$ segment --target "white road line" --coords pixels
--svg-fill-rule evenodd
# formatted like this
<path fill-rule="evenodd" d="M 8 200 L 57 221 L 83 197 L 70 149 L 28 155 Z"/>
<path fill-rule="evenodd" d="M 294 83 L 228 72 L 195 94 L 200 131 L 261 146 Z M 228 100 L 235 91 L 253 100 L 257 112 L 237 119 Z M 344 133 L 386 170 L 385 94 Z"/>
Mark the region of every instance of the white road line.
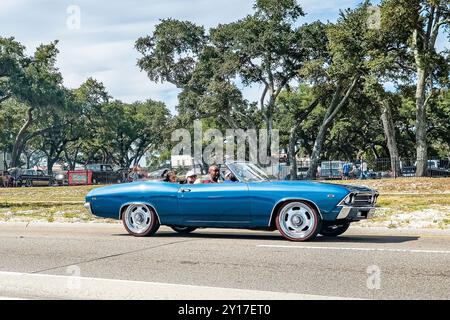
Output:
<path fill-rule="evenodd" d="M 84 277 L 77 277 L 58 275 L 35 274 L 8 272 L 0 272 L 0 296 L 19 297 L 31 296 L 40 298 L 77 299 L 152 299 L 195 300 L 210 300 L 214 299 L 225 300 L 307 300 L 352 299 L 352 298 L 281 292 L 203 286 L 152 282 L 122 280 Z"/>
<path fill-rule="evenodd" d="M 381 248 L 372 248 L 350 247 L 333 247 L 311 246 L 296 246 L 290 245 L 292 246 L 286 245 L 257 245 L 257 247 L 281 248 L 300 249 L 326 250 L 341 250 L 346 251 L 344 250 L 355 251 L 370 251 L 391 252 L 414 253 L 425 253 L 446 254 L 450 254 L 450 251 L 444 250 L 430 250 L 408 249 L 403 249 Z"/>

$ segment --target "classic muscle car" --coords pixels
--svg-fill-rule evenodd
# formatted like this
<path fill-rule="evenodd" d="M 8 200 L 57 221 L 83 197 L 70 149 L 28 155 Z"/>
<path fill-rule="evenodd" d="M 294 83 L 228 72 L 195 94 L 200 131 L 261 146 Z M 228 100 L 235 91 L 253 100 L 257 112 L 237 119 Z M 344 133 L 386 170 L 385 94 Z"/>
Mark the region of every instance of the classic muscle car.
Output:
<path fill-rule="evenodd" d="M 238 178 L 238 182 L 229 182 L 197 184 L 181 184 L 156 181 L 144 181 L 103 187 L 91 190 L 86 197 L 85 207 L 93 214 L 99 217 L 121 219 L 126 230 L 133 236 L 149 236 L 155 233 L 161 225 L 166 225 L 181 233 L 189 233 L 198 228 L 234 228 L 268 230 L 273 231 L 277 229 L 285 239 L 296 241 L 313 240 L 319 233 L 325 236 L 337 236 L 346 231 L 351 222 L 369 218 L 373 214 L 378 193 L 366 187 L 350 186 L 308 181 L 275 181 L 270 179 L 261 168 L 254 164 L 241 162 L 235 162 L 225 165 Z"/>
<path fill-rule="evenodd" d="M 123 182 L 124 178 L 124 173 L 120 170 L 114 170 L 112 165 L 106 164 L 89 164 L 85 166 L 85 170 L 92 171 L 92 184 L 99 184 L 101 183 L 106 184 L 115 183 L 119 183 Z"/>
<path fill-rule="evenodd" d="M 31 169 L 12 168 L 9 171 L 10 176 L 13 178 L 13 184 L 19 187 L 23 186 L 27 187 L 38 186 L 50 186 L 54 184 L 54 179 L 52 175 L 47 175 L 44 171 Z"/>

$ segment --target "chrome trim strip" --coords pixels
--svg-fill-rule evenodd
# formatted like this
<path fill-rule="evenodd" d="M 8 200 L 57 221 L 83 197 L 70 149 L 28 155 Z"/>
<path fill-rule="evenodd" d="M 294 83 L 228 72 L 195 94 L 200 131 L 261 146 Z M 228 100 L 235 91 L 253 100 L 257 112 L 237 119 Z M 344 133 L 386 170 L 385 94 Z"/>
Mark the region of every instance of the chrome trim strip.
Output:
<path fill-rule="evenodd" d="M 352 207 L 347 207 L 343 206 L 338 215 L 336 218 L 337 219 L 343 219 L 347 218 L 350 212 L 351 208 Z"/>
<path fill-rule="evenodd" d="M 284 198 L 278 201 L 274 206 L 272 210 L 271 214 L 269 218 L 268 225 L 270 227 L 271 220 L 274 213 L 274 211 L 278 204 L 285 201 L 294 200 L 304 201 L 311 202 L 315 206 L 318 211 L 321 218 L 323 219 L 323 216 L 318 206 L 314 201 L 307 199 L 295 197 L 291 198 Z"/>
<path fill-rule="evenodd" d="M 338 215 L 336 218 L 337 219 L 343 219 L 347 218 L 351 210 L 354 209 L 362 211 L 368 211 L 368 215 L 367 218 L 369 218 L 369 214 L 370 212 L 373 217 L 373 213 L 376 208 L 377 207 L 370 206 L 372 207 L 363 207 L 347 206 L 343 206 Z"/>
<path fill-rule="evenodd" d="M 145 202 L 129 202 L 122 205 L 119 210 L 119 220 L 121 220 L 122 209 L 126 206 L 128 206 L 134 204 L 141 205 L 145 205 L 149 206 L 154 210 L 156 215 L 158 219 L 158 222 L 161 223 L 161 221 L 158 213 L 156 209 L 152 204 Z"/>

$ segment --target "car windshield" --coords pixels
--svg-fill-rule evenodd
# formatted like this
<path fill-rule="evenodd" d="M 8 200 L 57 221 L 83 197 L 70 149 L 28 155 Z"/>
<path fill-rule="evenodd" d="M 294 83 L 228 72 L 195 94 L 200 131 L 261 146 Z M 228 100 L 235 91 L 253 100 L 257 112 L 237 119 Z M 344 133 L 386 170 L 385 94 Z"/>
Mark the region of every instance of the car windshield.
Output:
<path fill-rule="evenodd" d="M 239 162 L 234 163 L 230 163 L 226 165 L 235 175 L 240 181 L 245 182 L 255 182 L 270 181 L 270 177 L 266 174 L 262 168 L 255 164 L 251 163 Z"/>
<path fill-rule="evenodd" d="M 89 164 L 87 165 L 86 166 L 86 170 L 100 171 L 101 170 L 101 166 L 98 164 Z"/>

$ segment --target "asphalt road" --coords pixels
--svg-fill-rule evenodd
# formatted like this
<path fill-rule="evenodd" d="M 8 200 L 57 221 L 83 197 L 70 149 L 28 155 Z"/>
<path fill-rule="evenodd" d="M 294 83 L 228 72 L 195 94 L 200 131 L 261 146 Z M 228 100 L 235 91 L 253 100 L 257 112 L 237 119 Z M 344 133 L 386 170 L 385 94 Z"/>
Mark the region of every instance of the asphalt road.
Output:
<path fill-rule="evenodd" d="M 50 224 L 0 223 L 0 297 L 33 298 L 88 298 L 215 299 L 320 299 L 335 298 L 378 299 L 450 299 L 450 231 L 410 231 L 364 228 L 350 228 L 343 236 L 334 239 L 319 237 L 314 241 L 305 243 L 295 243 L 283 240 L 277 232 L 263 232 L 240 230 L 200 229 L 187 236 L 181 236 L 163 226 L 155 236 L 147 238 L 135 238 L 127 235 L 121 224 Z"/>

